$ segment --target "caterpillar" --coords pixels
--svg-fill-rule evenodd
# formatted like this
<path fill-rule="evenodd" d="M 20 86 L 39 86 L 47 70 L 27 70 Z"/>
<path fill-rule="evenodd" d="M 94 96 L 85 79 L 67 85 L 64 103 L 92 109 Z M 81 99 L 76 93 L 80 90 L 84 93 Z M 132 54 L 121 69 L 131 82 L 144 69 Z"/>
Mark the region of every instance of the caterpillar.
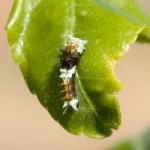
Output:
<path fill-rule="evenodd" d="M 85 45 L 87 42 L 87 41 L 76 38 L 70 35 L 66 35 L 68 36 L 68 42 L 64 44 L 66 48 L 62 49 L 61 48 L 62 54 L 60 58 L 60 63 L 61 67 L 60 72 L 60 78 L 62 79 L 62 83 L 64 90 L 65 95 L 64 98 L 64 103 L 63 108 L 68 108 L 68 106 L 70 106 L 76 111 L 78 111 L 78 108 L 77 108 L 79 101 L 76 95 L 75 81 L 76 71 L 77 66 L 79 63 L 81 56 L 83 53 L 85 49 Z"/>

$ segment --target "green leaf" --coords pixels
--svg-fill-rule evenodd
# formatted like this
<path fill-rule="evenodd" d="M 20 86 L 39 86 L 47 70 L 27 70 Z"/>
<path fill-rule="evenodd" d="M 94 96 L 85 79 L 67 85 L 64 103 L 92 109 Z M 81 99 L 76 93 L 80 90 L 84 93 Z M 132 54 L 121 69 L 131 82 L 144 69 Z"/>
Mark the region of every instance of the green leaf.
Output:
<path fill-rule="evenodd" d="M 113 129 L 117 129 L 121 123 L 119 105 L 115 94 L 121 89 L 121 83 L 116 78 L 114 74 L 114 69 L 116 61 L 126 55 L 129 47 L 136 39 L 143 29 L 149 26 L 148 21 L 140 7 L 132 0 L 81 0 L 32 0 L 28 1 L 24 0 L 15 0 L 14 6 L 6 28 L 8 33 L 8 39 L 12 50 L 13 58 L 19 65 L 26 81 L 32 93 L 36 94 L 42 105 L 47 109 L 54 119 L 60 123 L 65 129 L 74 134 L 79 134 L 83 133 L 90 137 L 97 138 L 108 136 L 112 133 Z M 77 74 L 75 78 L 76 82 L 76 94 L 79 100 L 79 104 L 78 111 L 75 111 L 70 107 L 64 115 L 63 102 L 61 99 L 65 94 L 60 92 L 64 89 L 60 85 L 63 81 L 59 78 L 60 74 L 60 63 L 59 59 L 62 54 L 59 49 L 63 47 L 66 34 L 70 34 L 77 38 L 79 38 L 87 41 L 86 48 L 77 67 Z M 132 8 L 135 10 L 133 13 Z"/>
<path fill-rule="evenodd" d="M 142 42 L 145 43 L 143 42 L 150 43 L 150 27 L 148 27 L 144 29 L 139 36 L 137 40 L 140 42 Z"/>

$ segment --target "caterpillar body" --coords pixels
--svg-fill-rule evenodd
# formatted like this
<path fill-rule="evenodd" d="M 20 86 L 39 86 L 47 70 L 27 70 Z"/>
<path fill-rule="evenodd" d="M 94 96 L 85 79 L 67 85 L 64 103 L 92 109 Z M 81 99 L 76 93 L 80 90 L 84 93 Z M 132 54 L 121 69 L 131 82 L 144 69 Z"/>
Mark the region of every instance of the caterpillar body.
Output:
<path fill-rule="evenodd" d="M 62 54 L 60 58 L 61 69 L 60 70 L 60 78 L 62 79 L 62 83 L 64 90 L 65 95 L 64 98 L 64 103 L 63 108 L 67 109 L 69 107 L 67 106 L 71 106 L 75 111 L 78 111 L 78 108 L 77 108 L 79 101 L 76 95 L 75 81 L 76 71 L 77 66 L 79 63 L 81 56 L 83 53 L 85 49 L 85 45 L 87 42 L 87 41 L 76 38 L 70 35 L 68 35 L 68 42 L 64 44 L 66 48 L 62 49 L 61 48 Z"/>

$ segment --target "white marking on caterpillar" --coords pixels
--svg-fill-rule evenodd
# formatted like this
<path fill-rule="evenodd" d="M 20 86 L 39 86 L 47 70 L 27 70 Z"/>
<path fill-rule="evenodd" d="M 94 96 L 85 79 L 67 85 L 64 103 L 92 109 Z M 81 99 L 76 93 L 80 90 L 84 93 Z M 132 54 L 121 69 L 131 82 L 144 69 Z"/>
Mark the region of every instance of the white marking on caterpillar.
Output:
<path fill-rule="evenodd" d="M 60 77 L 61 78 L 64 80 L 69 78 L 73 78 L 72 77 L 76 72 L 76 66 L 75 66 L 69 70 L 65 69 L 60 69 L 61 74 Z"/>
<path fill-rule="evenodd" d="M 77 52 L 80 54 L 82 54 L 85 49 L 85 44 L 88 42 L 86 40 L 82 40 L 78 38 L 76 38 L 70 35 L 68 35 L 69 40 L 70 42 L 75 44 L 76 46 L 77 44 Z M 65 46 L 67 45 L 66 43 Z"/>

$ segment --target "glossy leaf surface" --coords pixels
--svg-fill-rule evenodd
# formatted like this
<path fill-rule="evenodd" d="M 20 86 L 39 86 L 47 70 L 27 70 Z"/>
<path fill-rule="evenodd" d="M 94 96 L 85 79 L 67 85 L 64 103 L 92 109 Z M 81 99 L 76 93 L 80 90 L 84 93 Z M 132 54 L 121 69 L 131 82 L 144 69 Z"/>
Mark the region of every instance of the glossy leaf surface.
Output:
<path fill-rule="evenodd" d="M 113 129 L 117 129 L 119 126 L 121 121 L 119 105 L 115 93 L 121 89 L 121 83 L 116 78 L 114 74 L 114 68 L 116 61 L 126 55 L 129 47 L 136 39 L 140 32 L 149 26 L 149 21 L 145 14 L 135 2 L 131 0 L 60 0 L 15 0 L 14 6 L 9 20 L 7 25 L 8 37 L 14 59 L 19 65 L 26 81 L 32 93 L 36 94 L 42 105 L 49 111 L 53 118 L 61 124 L 65 129 L 74 134 L 78 134 L 82 133 L 94 138 L 99 138 L 111 135 Z M 76 92 L 79 102 L 78 113 L 71 108 L 70 107 L 64 115 L 63 113 L 64 109 L 62 108 L 63 104 L 62 98 L 64 97 L 64 93 L 60 93 L 64 88 L 59 84 L 63 83 L 59 77 L 60 73 L 60 63 L 59 59 L 62 54 L 59 49 L 62 48 L 64 43 L 66 34 L 70 34 L 76 37 L 87 41 L 86 49 L 77 68 L 76 83 Z M 128 8 L 129 5 L 133 7 Z"/>

